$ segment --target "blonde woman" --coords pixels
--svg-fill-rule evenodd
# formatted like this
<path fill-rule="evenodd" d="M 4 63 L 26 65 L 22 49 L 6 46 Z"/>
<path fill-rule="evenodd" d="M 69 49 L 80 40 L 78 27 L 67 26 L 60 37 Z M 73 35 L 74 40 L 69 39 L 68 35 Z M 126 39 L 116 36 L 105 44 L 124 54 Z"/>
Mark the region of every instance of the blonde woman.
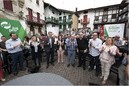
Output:
<path fill-rule="evenodd" d="M 111 66 L 114 64 L 115 60 L 114 55 L 116 55 L 117 50 L 118 50 L 116 46 L 114 45 L 113 40 L 112 38 L 107 38 L 106 41 L 102 46 L 100 50 L 101 53 L 100 58 L 102 72 L 102 76 L 100 77 L 102 80 L 102 84 L 106 84 L 106 82 L 108 78 L 110 71 Z"/>

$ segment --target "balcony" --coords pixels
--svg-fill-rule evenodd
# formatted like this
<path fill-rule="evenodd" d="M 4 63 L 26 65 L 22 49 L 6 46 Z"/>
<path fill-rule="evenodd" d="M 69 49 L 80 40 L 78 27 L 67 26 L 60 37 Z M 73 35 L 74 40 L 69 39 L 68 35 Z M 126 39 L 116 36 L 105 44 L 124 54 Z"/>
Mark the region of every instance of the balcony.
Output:
<path fill-rule="evenodd" d="M 119 16 L 120 16 L 128 12 L 128 6 L 126 7 L 119 12 Z"/>
<path fill-rule="evenodd" d="M 119 22 L 125 23 L 123 22 L 128 22 L 128 17 L 126 16 L 127 17 L 121 18 L 119 20 Z"/>
<path fill-rule="evenodd" d="M 58 19 L 57 19 L 53 17 L 50 18 L 50 17 L 46 18 L 45 17 L 45 21 L 48 25 L 48 23 L 54 24 L 58 24 Z"/>
<path fill-rule="evenodd" d="M 60 21 L 59 20 L 59 24 L 63 25 L 61 24 L 65 25 L 68 24 L 72 24 L 72 19 L 68 19 Z"/>
<path fill-rule="evenodd" d="M 26 20 L 28 24 L 37 26 L 41 26 L 46 23 L 45 22 L 45 21 L 41 19 L 38 20 L 36 16 L 35 18 L 34 15 L 31 20 L 29 16 L 30 15 L 26 15 L 26 19 L 28 20 Z"/>
<path fill-rule="evenodd" d="M 117 19 L 108 18 L 106 21 L 101 20 L 103 19 L 96 20 L 95 19 L 94 24 L 111 24 L 119 22 L 117 20 Z"/>
<path fill-rule="evenodd" d="M 90 20 L 89 18 L 87 19 L 81 19 L 80 23 L 81 21 L 81 24 L 85 25 L 89 24 Z"/>

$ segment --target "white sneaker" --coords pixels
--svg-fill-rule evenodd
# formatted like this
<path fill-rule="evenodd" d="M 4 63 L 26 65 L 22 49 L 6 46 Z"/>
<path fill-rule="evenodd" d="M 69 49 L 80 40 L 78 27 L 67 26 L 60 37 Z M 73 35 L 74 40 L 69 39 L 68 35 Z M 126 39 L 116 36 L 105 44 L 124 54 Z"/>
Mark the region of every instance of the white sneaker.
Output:
<path fill-rule="evenodd" d="M 3 82 L 7 80 L 3 78 L 0 80 L 3 81 Z"/>

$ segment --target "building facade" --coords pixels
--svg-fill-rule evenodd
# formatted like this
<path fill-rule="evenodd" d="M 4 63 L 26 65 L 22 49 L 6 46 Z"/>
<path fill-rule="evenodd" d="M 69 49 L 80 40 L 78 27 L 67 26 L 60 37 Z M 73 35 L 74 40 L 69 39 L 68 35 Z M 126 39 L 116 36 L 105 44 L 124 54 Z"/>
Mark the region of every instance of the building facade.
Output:
<path fill-rule="evenodd" d="M 45 25 L 44 20 L 44 1 L 42 0 L 0 0 L 1 5 L 0 6 L 0 18 L 3 18 L 12 20 L 16 21 L 15 20 L 20 22 L 26 31 L 28 35 L 28 33 L 31 35 L 37 34 L 39 35 L 45 32 L 43 32 L 44 30 L 44 23 Z"/>
<path fill-rule="evenodd" d="M 128 18 L 129 20 L 128 13 L 129 13 L 128 8 L 128 2 L 125 1 L 127 0 L 123 0 L 120 4 L 113 5 L 101 7 L 88 9 L 79 11 L 77 12 L 79 16 L 78 20 L 79 20 L 78 24 L 78 28 L 91 28 L 91 30 L 92 30 L 99 33 L 101 28 L 104 26 L 102 25 L 117 24 L 125 24 L 124 33 L 124 37 L 127 36 L 128 28 Z"/>
<path fill-rule="evenodd" d="M 72 16 L 74 12 L 61 9 L 59 9 L 60 13 L 59 14 L 59 30 L 62 32 L 68 29 L 72 29 L 72 24 L 73 24 L 72 20 Z"/>
<path fill-rule="evenodd" d="M 46 32 L 44 32 L 45 27 L 45 23 L 44 19 L 45 21 L 44 10 L 44 1 L 42 0 L 25 0 L 25 4 L 22 10 L 21 8 L 21 11 L 25 14 L 23 15 L 26 20 L 27 28 L 28 29 L 27 32 L 28 33 L 32 34 L 30 35 L 36 34 L 40 35 Z"/>
<path fill-rule="evenodd" d="M 92 9 L 88 9 L 83 11 L 78 11 L 79 19 L 77 20 L 79 20 L 78 24 L 78 28 L 85 28 L 90 27 L 92 31 L 94 27 L 93 22 L 94 24 L 93 20 L 94 22 L 94 10 Z"/>
<path fill-rule="evenodd" d="M 0 0 L 1 5 L 0 6 L 0 18 L 4 18 L 11 19 L 19 20 L 19 13 L 21 8 L 23 8 L 24 2 L 25 1 L 22 2 L 21 0 L 17 1 L 19 0 L 12 0 L 14 1 L 10 0 Z M 19 4 L 22 3 L 21 5 Z"/>
<path fill-rule="evenodd" d="M 58 22 L 59 14 L 59 10 L 53 6 L 47 3 L 46 2 L 44 6 L 45 14 L 45 23 L 46 21 L 45 29 L 46 27 L 45 31 L 47 32 L 47 30 L 53 29 L 58 30 L 59 28 L 59 20 Z"/>
<path fill-rule="evenodd" d="M 73 12 L 72 11 L 62 10 L 64 9 L 59 9 L 55 7 L 48 3 L 45 3 L 44 7 L 45 11 L 45 18 L 46 26 L 45 24 L 46 31 L 49 30 L 55 29 L 57 31 L 58 30 L 60 32 L 64 32 L 68 29 L 71 29 L 72 27 L 72 18 Z"/>

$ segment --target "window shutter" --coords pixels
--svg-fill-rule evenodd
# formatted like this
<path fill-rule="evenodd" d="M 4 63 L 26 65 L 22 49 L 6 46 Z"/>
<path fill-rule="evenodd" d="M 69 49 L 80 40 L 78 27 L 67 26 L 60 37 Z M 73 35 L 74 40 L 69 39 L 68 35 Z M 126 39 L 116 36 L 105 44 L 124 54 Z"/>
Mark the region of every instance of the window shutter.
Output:
<path fill-rule="evenodd" d="M 4 5 L 4 9 L 8 10 L 13 11 L 12 0 L 3 0 Z"/>

